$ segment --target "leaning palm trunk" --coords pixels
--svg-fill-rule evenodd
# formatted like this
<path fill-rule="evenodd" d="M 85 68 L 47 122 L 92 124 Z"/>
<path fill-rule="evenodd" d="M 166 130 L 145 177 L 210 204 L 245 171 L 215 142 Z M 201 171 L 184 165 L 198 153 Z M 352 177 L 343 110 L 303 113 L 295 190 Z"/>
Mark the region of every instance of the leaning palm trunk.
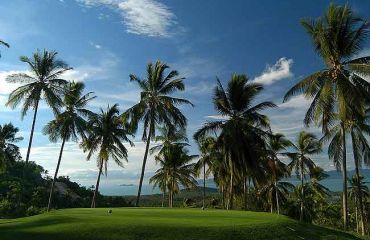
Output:
<path fill-rule="evenodd" d="M 26 157 L 26 166 L 28 163 L 30 154 L 33 138 L 34 131 L 35 127 L 36 119 L 38 110 L 39 100 L 36 103 L 36 104 L 34 112 L 32 124 L 30 136 L 29 141 Z"/>
<path fill-rule="evenodd" d="M 348 212 L 348 208 L 347 195 L 348 197 L 347 190 L 347 178 L 346 159 L 346 141 L 345 137 L 346 137 L 345 131 L 345 127 L 343 122 L 341 123 L 342 141 L 342 166 L 343 193 L 343 207 L 342 205 L 343 211 L 343 225 L 345 230 L 347 229 L 348 223 L 347 218 Z"/>
<path fill-rule="evenodd" d="M 304 207 L 304 180 L 303 163 L 303 159 L 301 159 L 300 168 L 301 187 L 301 194 L 300 211 L 300 221 L 303 221 Z"/>
<path fill-rule="evenodd" d="M 145 172 L 145 168 L 148 155 L 149 147 L 150 145 L 150 141 L 152 129 L 154 127 L 152 121 L 150 124 L 148 136 L 146 140 L 146 147 L 143 161 L 141 173 L 139 184 L 138 192 L 136 202 L 136 206 L 139 206 L 140 197 L 141 193 L 142 185 Z"/>
<path fill-rule="evenodd" d="M 54 189 L 55 184 L 57 177 L 60 165 L 62 157 L 64 146 L 66 139 L 66 137 L 64 137 L 62 143 L 60 151 L 57 165 L 54 176 L 51 187 L 50 192 L 48 203 L 47 211 L 50 211 L 51 206 L 52 202 L 52 197 Z"/>
<path fill-rule="evenodd" d="M 92 198 L 91 208 L 95 208 L 96 206 L 96 197 L 98 193 L 100 181 L 100 179 L 102 172 L 103 164 L 103 160 L 101 160 L 100 164 L 98 177 L 97 179 L 96 186 L 94 191 L 93 200 Z"/>

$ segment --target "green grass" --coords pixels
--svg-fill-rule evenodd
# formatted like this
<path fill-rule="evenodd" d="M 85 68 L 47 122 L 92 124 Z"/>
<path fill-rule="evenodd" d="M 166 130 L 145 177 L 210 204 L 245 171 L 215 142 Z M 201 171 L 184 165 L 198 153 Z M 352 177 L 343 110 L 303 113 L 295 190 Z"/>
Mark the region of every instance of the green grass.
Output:
<path fill-rule="evenodd" d="M 198 240 L 257 239 L 302 239 L 298 237 L 306 239 L 358 239 L 354 235 L 312 225 L 299 223 L 286 217 L 273 214 L 238 211 L 186 209 L 134 208 L 114 208 L 112 214 L 108 214 L 108 209 L 72 209 L 55 211 L 37 216 L 8 220 L 0 220 L 0 240 L 7 240 L 47 240 L 93 240 L 97 239 L 112 240 L 141 240 L 145 239 L 168 240 L 194 239 Z"/>

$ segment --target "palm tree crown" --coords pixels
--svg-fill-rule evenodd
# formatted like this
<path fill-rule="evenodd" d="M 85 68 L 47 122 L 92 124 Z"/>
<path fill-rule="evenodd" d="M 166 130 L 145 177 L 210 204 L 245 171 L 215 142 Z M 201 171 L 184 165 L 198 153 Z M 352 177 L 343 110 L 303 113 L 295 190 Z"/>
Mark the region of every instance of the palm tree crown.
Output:
<path fill-rule="evenodd" d="M 41 99 L 44 99 L 48 105 L 52 108 L 55 113 L 58 113 L 59 108 L 63 106 L 62 96 L 64 92 L 64 87 L 67 83 L 67 81 L 61 78 L 61 75 L 70 69 L 65 62 L 56 58 L 57 52 L 53 51 L 49 52 L 45 50 L 42 52 L 39 51 L 33 54 L 31 58 L 24 56 L 20 58 L 21 61 L 28 64 L 30 74 L 22 73 L 9 75 L 6 80 L 12 83 L 24 84 L 17 88 L 10 94 L 6 105 L 14 108 L 20 104 L 23 100 L 23 105 L 21 111 L 22 119 L 30 108 L 34 109 L 34 113 L 29 143 L 26 158 L 26 163 L 28 163 L 33 137 L 38 107 Z"/>
<path fill-rule="evenodd" d="M 10 123 L 1 126 L 0 124 L 0 170 L 1 170 L 5 169 L 15 161 L 19 160 L 21 159 L 21 155 L 19 151 L 19 147 L 14 144 L 24 139 L 21 137 L 17 136 L 19 129 L 15 127 Z"/>

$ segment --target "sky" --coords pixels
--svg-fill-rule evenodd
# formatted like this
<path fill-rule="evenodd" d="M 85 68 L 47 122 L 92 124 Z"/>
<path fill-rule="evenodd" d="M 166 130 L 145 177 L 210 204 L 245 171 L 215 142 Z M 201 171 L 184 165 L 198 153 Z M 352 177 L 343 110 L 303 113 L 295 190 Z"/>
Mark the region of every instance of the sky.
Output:
<path fill-rule="evenodd" d="M 87 91 L 92 91 L 97 97 L 88 107 L 95 111 L 117 102 L 122 112 L 139 101 L 139 88 L 128 79 L 131 73 L 144 77 L 147 63 L 159 59 L 178 71 L 185 79 L 186 90 L 176 95 L 189 99 L 195 106 L 180 107 L 188 119 L 187 131 L 190 139 L 192 153 L 197 153 L 197 147 L 191 139 L 194 132 L 206 122 L 219 117 L 212 104 L 212 91 L 218 77 L 225 85 L 233 73 L 246 74 L 252 81 L 264 84 L 265 89 L 257 101 L 273 101 L 280 107 L 265 112 L 270 118 L 273 130 L 284 134 L 293 141 L 301 130 L 311 131 L 321 136 L 317 128 L 304 129 L 303 118 L 310 102 L 300 95 L 283 104 L 282 97 L 291 86 L 305 76 L 323 67 L 323 63 L 313 50 L 309 37 L 299 23 L 303 17 L 315 18 L 321 15 L 331 2 L 349 4 L 355 12 L 364 18 L 370 19 L 370 1 L 308 1 L 284 0 L 280 1 L 256 0 L 189 0 L 185 1 L 145 0 L 15 0 L 0 3 L 0 38 L 10 44 L 10 48 L 1 47 L 0 72 L 0 123 L 11 122 L 18 127 L 24 139 L 20 144 L 22 155 L 25 156 L 32 120 L 32 111 L 22 120 L 18 109 L 9 109 L 4 105 L 10 92 L 18 86 L 5 82 L 6 75 L 27 71 L 27 66 L 18 60 L 21 55 L 29 56 L 38 49 L 56 50 L 60 59 L 66 61 L 73 69 L 66 73 L 64 78 L 69 80 L 84 81 Z M 129 156 L 124 168 L 120 168 L 111 160 L 108 164 L 108 175 L 102 179 L 101 192 L 107 194 L 133 194 L 136 190 L 145 147 L 140 138 L 140 131 L 134 139 L 135 147 L 128 147 Z M 65 148 L 60 173 L 86 186 L 94 185 L 97 174 L 96 159 L 86 161 L 86 155 L 79 147 L 78 143 L 68 142 Z M 60 143 L 51 143 L 42 133 L 43 126 L 54 118 L 50 110 L 43 102 L 38 115 L 30 160 L 42 165 L 52 175 L 55 169 Z M 327 170 L 333 170 L 334 166 L 328 159 L 326 151 L 314 157 L 317 164 Z M 156 169 L 155 161 L 149 157 L 146 174 L 144 193 L 149 193 L 148 179 Z M 369 40 L 360 55 L 370 55 Z M 352 153 L 349 147 L 348 154 L 349 169 L 353 168 Z M 134 186 L 124 188 L 122 184 Z"/>

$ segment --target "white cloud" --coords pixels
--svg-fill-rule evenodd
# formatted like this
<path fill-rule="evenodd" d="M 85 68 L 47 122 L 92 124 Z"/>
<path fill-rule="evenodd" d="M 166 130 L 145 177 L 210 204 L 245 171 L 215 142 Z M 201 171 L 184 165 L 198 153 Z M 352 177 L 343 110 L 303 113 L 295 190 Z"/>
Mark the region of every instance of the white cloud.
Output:
<path fill-rule="evenodd" d="M 82 3 L 86 6 L 92 7 L 90 6 L 104 5 L 113 8 L 119 12 L 123 18 L 123 22 L 126 27 L 126 31 L 130 33 L 149 36 L 154 37 L 168 37 L 172 35 L 170 30 L 177 24 L 175 15 L 166 5 L 155 0 L 76 0 L 81 3 Z"/>
<path fill-rule="evenodd" d="M 291 67 L 293 63 L 293 59 L 281 58 L 272 66 L 267 66 L 265 70 L 261 75 L 256 77 L 253 81 L 253 82 L 268 85 L 270 85 L 277 81 L 287 78 L 293 77 L 293 73 L 291 71 Z"/>
<path fill-rule="evenodd" d="M 228 120 L 229 118 L 230 117 L 219 115 L 208 115 L 204 117 L 204 118 L 216 120 Z"/>
<path fill-rule="evenodd" d="M 282 103 L 278 105 L 281 108 L 296 108 L 303 109 L 307 110 L 310 105 L 310 104 L 312 100 L 308 99 L 303 95 L 302 94 L 291 98 L 288 102 Z"/>
<path fill-rule="evenodd" d="M 28 73 L 25 71 L 17 71 L 11 70 L 9 71 L 0 71 L 0 94 L 8 94 L 10 93 L 18 87 L 22 85 L 15 83 L 8 83 L 6 80 L 7 76 L 14 74 L 24 73 Z"/>

